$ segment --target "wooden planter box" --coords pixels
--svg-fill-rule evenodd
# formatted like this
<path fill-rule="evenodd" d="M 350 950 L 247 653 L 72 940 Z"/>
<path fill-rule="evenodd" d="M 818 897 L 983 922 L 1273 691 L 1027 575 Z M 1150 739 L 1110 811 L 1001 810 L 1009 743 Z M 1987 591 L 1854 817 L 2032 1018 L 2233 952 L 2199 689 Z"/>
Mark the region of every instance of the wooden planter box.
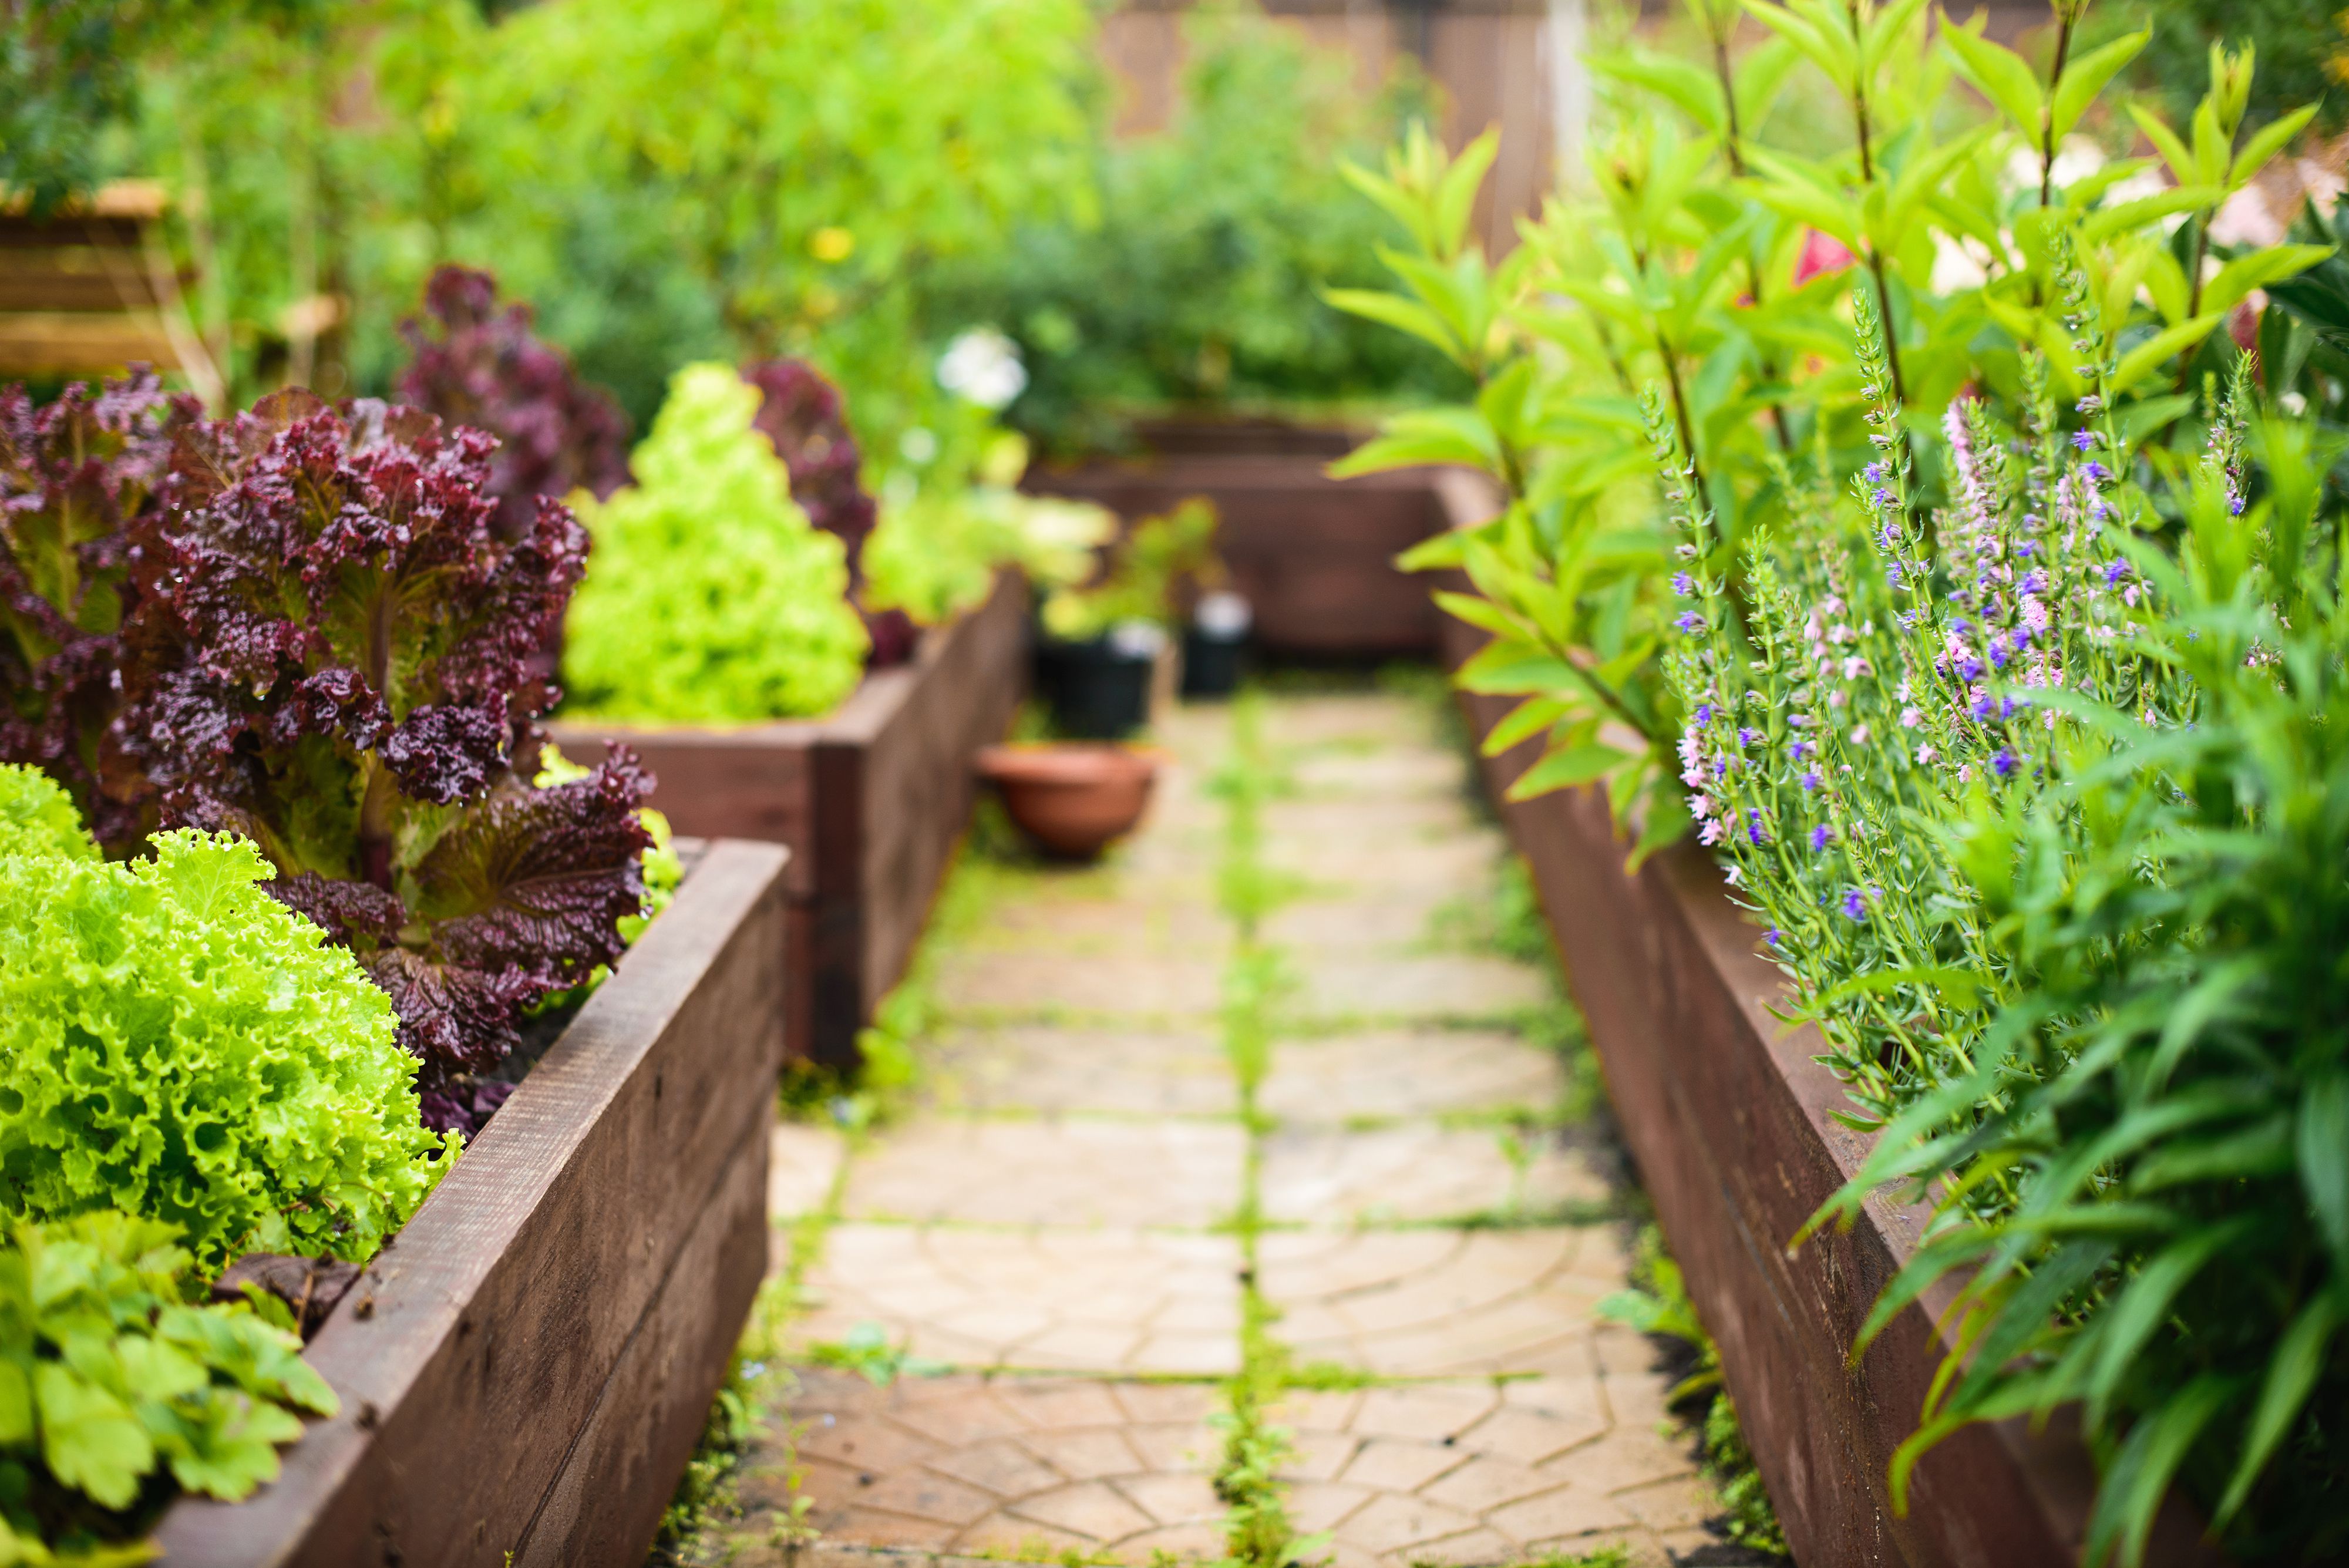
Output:
<path fill-rule="evenodd" d="M 881 996 L 902 976 L 972 807 L 976 751 L 1005 735 L 1028 684 L 1028 598 L 1023 580 L 1006 572 L 987 605 L 957 622 L 926 634 L 911 662 L 872 673 L 840 708 L 823 719 L 781 722 L 728 730 L 651 729 L 557 723 L 551 728 L 564 754 L 587 764 L 602 759 L 607 738 L 633 746 L 658 778 L 651 801 L 684 836 L 762 839 L 790 846 L 788 929 L 781 947 L 789 977 L 787 1037 L 792 1054 L 841 1068 L 856 1062 L 856 1038 Z"/>
<path fill-rule="evenodd" d="M 1924 1213 L 1878 1199 L 1847 1233 L 1829 1232 L 1790 1254 L 1786 1243 L 1864 1160 L 1868 1140 L 1830 1118 L 1849 1105 L 1839 1081 L 1813 1059 L 1826 1048 L 1814 1028 L 1787 1029 L 1770 1015 L 1785 985 L 1708 854 L 1687 840 L 1630 876 L 1603 795 L 1582 789 L 1499 805 L 1513 841 L 1527 860 L 1603 1069 L 1620 1128 L 1701 1315 L 1719 1342 L 1725 1378 L 1796 1560 L 1806 1568 L 2067 1568 L 2079 1563 L 2095 1480 L 2088 1455 L 2062 1421 L 2035 1435 L 2023 1421 L 1969 1428 L 1941 1444 L 1914 1471 L 1907 1517 L 1894 1517 L 1886 1476 L 1892 1452 L 1911 1432 L 1947 1342 L 1934 1322 L 1950 1293 L 1910 1305 L 1853 1366 L 1847 1354 L 1881 1289 L 1913 1253 Z M 2189 1511 L 2172 1500 L 2148 1560 L 2166 1564 L 2216 1563 Z M 1491 492 L 1468 474 L 1445 474 L 1437 486 L 1457 524 L 1491 516 Z M 1532 741 L 1481 763 L 1495 801 L 1540 753 Z M 1487 634 L 1446 616 L 1444 657 L 1454 669 L 1485 642 Z M 1485 735 L 1515 700 L 1460 694 L 1474 735 Z"/>
<path fill-rule="evenodd" d="M 1220 513 L 1217 549 L 1255 612 L 1256 641 L 1270 654 L 1309 658 L 1380 658 L 1433 653 L 1439 617 L 1423 584 L 1393 567 L 1393 557 L 1446 525 L 1427 472 L 1402 472 L 1338 482 L 1326 476 L 1324 466 L 1356 444 L 1351 432 L 1244 421 L 1218 424 L 1176 421 L 1140 428 L 1153 454 L 1034 470 L 1024 483 L 1030 492 L 1091 499 L 1129 521 L 1165 512 L 1193 495 L 1213 500 Z"/>
<path fill-rule="evenodd" d="M 594 1565 L 632 1568 L 642 1562 L 739 1338 L 767 1262 L 766 1153 L 782 1054 L 779 969 L 786 852 L 770 845 L 720 841 L 702 853 L 671 906 L 657 919 L 404 1229 L 337 1304 L 305 1353 L 340 1397 L 342 1409 L 285 1452 L 283 1476 L 240 1505 L 185 1500 L 167 1513 L 156 1540 L 171 1568 Z"/>

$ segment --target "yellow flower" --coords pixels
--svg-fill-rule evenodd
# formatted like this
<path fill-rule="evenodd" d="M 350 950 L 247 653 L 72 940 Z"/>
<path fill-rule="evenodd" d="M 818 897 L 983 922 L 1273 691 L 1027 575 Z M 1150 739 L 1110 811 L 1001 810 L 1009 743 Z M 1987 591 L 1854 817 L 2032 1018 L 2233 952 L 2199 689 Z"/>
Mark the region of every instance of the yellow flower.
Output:
<path fill-rule="evenodd" d="M 856 243 L 854 234 L 844 227 L 828 226 L 815 231 L 809 240 L 808 250 L 812 256 L 824 263 L 836 263 L 846 260 L 854 252 Z"/>

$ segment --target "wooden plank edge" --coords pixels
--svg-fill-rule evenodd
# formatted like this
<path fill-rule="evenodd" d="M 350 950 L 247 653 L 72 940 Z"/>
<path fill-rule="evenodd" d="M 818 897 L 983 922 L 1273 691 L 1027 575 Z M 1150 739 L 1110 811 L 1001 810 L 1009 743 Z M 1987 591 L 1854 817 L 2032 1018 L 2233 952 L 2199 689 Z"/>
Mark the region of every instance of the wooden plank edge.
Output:
<path fill-rule="evenodd" d="M 337 1416 L 308 1423 L 302 1439 L 284 1453 L 280 1476 L 241 1504 L 184 1498 L 167 1513 L 154 1539 L 172 1565 L 261 1568 L 294 1560 L 303 1542 L 301 1524 L 350 1480 L 368 1449 L 383 1412 L 395 1408 L 460 1328 L 460 1319 L 517 1236 L 533 1222 L 594 1126 L 713 968 L 730 956 L 730 937 L 776 888 L 790 854 L 781 846 L 740 839 L 712 842 L 668 909 L 647 928 L 626 960 L 588 1001 L 567 1030 L 314 1337 L 305 1355 L 335 1389 L 343 1406 Z M 458 1259 L 459 1270 L 434 1299 L 416 1302 L 408 1313 L 378 1310 L 403 1288 L 387 1256 L 423 1251 Z M 567 1136 L 557 1148 L 510 1158 L 500 1152 L 523 1140 L 497 1129 L 543 1116 L 559 1123 Z M 476 1214 L 504 1209 L 506 1217 L 494 1234 L 472 1235 Z"/>

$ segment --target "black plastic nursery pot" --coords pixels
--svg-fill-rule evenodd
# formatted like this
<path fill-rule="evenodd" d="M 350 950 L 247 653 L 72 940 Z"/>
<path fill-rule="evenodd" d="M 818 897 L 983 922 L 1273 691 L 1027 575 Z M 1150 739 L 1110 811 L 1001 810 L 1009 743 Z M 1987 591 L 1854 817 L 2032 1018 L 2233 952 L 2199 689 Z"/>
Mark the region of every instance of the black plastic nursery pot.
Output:
<path fill-rule="evenodd" d="M 1048 703 L 1055 727 L 1068 738 L 1116 741 L 1136 732 L 1148 723 L 1152 681 L 1157 660 L 1153 655 L 1118 646 L 1115 638 L 1107 635 L 1081 640 L 1039 636 L 1036 651 L 1036 687 Z"/>
<path fill-rule="evenodd" d="M 1182 693 L 1185 698 L 1214 700 L 1231 697 L 1236 691 L 1247 667 L 1249 640 L 1245 631 L 1236 635 L 1215 633 L 1195 625 L 1186 630 L 1183 643 Z"/>
<path fill-rule="evenodd" d="M 411 1568 L 636 1568 L 644 1560 L 740 1335 L 768 1261 L 767 1160 L 782 1050 L 786 849 L 772 844 L 679 844 L 689 868 L 683 886 L 410 1220 L 336 1303 L 303 1353 L 342 1405 L 284 1453 L 282 1475 L 240 1504 L 184 1498 L 161 1521 L 154 1543 L 170 1568 L 408 1565 Z"/>

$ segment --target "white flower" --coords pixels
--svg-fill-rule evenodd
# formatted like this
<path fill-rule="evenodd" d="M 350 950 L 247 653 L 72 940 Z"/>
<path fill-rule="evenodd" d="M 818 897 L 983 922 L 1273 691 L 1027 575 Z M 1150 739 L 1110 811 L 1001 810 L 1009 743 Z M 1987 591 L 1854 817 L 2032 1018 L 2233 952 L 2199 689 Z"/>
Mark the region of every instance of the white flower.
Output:
<path fill-rule="evenodd" d="M 1923 716 L 1920 708 L 1911 705 L 1903 708 L 1899 721 L 1904 729 L 1916 729 L 1921 722 Z"/>
<path fill-rule="evenodd" d="M 1982 286 L 1989 280 L 1987 262 L 1976 253 L 1980 243 L 1955 238 L 1936 230 L 1932 235 L 1935 250 L 1930 282 L 1933 291 L 1943 296 Z"/>
<path fill-rule="evenodd" d="M 955 338 L 938 362 L 936 378 L 944 389 L 988 410 L 1000 410 L 1015 400 L 1029 382 L 1015 343 L 993 327 L 978 327 L 968 330 Z"/>

